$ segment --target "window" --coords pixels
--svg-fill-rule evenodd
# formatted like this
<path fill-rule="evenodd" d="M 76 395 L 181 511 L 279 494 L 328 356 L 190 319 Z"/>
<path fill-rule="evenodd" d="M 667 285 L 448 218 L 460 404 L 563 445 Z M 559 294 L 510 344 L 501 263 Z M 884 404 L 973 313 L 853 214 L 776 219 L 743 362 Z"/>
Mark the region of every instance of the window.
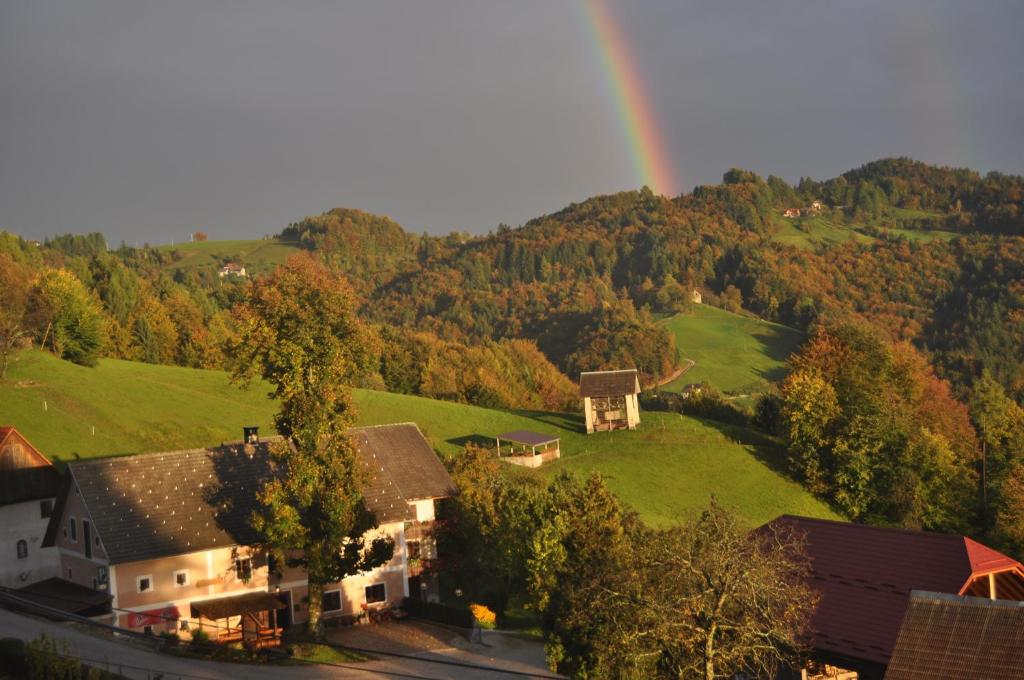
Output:
<path fill-rule="evenodd" d="M 137 577 L 137 592 L 142 593 L 151 591 L 153 588 L 152 583 L 152 579 L 151 575 L 146 575 Z"/>
<path fill-rule="evenodd" d="M 250 581 L 252 577 L 252 563 L 251 558 L 247 557 L 242 558 L 237 558 L 235 561 L 235 569 L 237 578 L 244 583 L 246 583 Z"/>
<path fill-rule="evenodd" d="M 407 551 L 409 560 L 419 559 L 421 555 L 421 547 L 419 541 L 407 541 Z"/>
<path fill-rule="evenodd" d="M 53 500 L 44 500 L 40 502 L 40 514 L 41 518 L 45 519 L 51 517 L 53 509 Z"/>
<path fill-rule="evenodd" d="M 68 576 L 67 577 L 69 581 L 73 581 L 73 572 L 72 568 L 69 567 L 67 571 Z"/>
<path fill-rule="evenodd" d="M 69 517 L 68 524 L 68 529 L 70 536 L 70 540 L 73 542 L 77 542 L 77 522 L 75 517 Z"/>
<path fill-rule="evenodd" d="M 108 569 L 104 566 L 97 566 L 97 582 L 101 585 L 107 585 L 109 578 Z"/>
<path fill-rule="evenodd" d="M 334 590 L 336 591 L 324 592 L 322 596 L 322 609 L 324 612 L 333 611 L 341 610 L 341 595 L 340 590 Z"/>
<path fill-rule="evenodd" d="M 176 587 L 183 587 L 189 585 L 189 574 L 188 570 L 179 570 L 174 572 L 174 583 Z"/>
<path fill-rule="evenodd" d="M 28 557 L 28 548 L 26 540 L 18 540 L 16 545 L 17 559 L 24 559 Z"/>
<path fill-rule="evenodd" d="M 365 588 L 366 603 L 369 604 L 380 602 L 384 602 L 386 599 L 386 587 L 384 583 L 379 583 Z"/>

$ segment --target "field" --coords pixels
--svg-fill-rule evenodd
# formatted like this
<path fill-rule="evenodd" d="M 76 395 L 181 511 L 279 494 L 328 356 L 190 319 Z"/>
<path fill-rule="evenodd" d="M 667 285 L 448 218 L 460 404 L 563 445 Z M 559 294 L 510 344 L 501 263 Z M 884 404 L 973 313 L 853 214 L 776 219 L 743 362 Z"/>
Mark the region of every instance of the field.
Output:
<path fill-rule="evenodd" d="M 563 470 L 584 474 L 596 471 L 606 476 L 610 487 L 652 525 L 668 525 L 705 506 L 712 494 L 753 525 L 785 512 L 834 518 L 829 508 L 773 469 L 778 454 L 772 443 L 750 431 L 670 413 L 643 412 L 639 431 L 584 435 L 581 415 L 525 411 L 500 411 L 412 396 L 356 390 L 361 425 L 415 421 L 443 455 L 456 455 L 469 440 L 489 444 L 493 435 L 513 429 L 531 429 L 561 436 L 563 459 L 530 474 L 554 475 Z M 0 385 L 0 423 L 15 425 L 45 453 L 59 460 L 210 445 L 240 437 L 242 425 L 259 424 L 262 432 L 271 432 L 273 404 L 265 395 L 266 388 L 243 391 L 229 383 L 224 373 L 103 359 L 95 370 L 76 366 L 37 351 L 23 353 Z"/>
<path fill-rule="evenodd" d="M 786 244 L 808 249 L 813 249 L 819 245 L 832 245 L 852 240 L 862 243 L 872 243 L 875 239 L 845 225 L 839 224 L 824 216 L 818 216 L 809 218 L 790 219 L 779 217 L 776 222 L 778 228 L 773 236 L 774 240 Z"/>
<path fill-rule="evenodd" d="M 238 262 L 246 267 L 248 273 L 263 273 L 269 271 L 300 250 L 299 246 L 295 243 L 278 239 L 255 239 L 251 240 L 229 240 L 179 243 L 174 245 L 158 246 L 162 250 L 175 250 L 182 254 L 183 258 L 172 264 L 171 268 L 189 271 L 205 269 L 216 270 L 226 261 Z"/>
<path fill-rule="evenodd" d="M 778 216 L 775 222 L 776 229 L 772 239 L 782 243 L 812 250 L 820 245 L 830 246 L 853 240 L 860 243 L 873 243 L 875 238 L 861 231 L 865 226 L 871 226 L 889 235 L 905 238 L 912 241 L 927 242 L 938 240 L 947 241 L 957 237 L 958 233 L 934 230 L 894 228 L 890 226 L 894 220 L 909 220 L 931 217 L 932 213 L 895 208 L 891 208 L 887 217 L 882 217 L 866 225 L 852 225 L 837 222 L 827 215 L 791 219 Z"/>
<path fill-rule="evenodd" d="M 750 395 L 764 392 L 769 384 L 784 377 L 786 371 L 785 362 L 803 340 L 803 334 L 792 328 L 736 314 L 706 305 L 695 305 L 691 313 L 674 315 L 661 323 L 674 334 L 681 359 L 695 360 L 696 364 L 680 377 L 660 389 L 667 391 L 680 391 L 685 384 L 707 382 L 721 392 L 732 395 Z"/>

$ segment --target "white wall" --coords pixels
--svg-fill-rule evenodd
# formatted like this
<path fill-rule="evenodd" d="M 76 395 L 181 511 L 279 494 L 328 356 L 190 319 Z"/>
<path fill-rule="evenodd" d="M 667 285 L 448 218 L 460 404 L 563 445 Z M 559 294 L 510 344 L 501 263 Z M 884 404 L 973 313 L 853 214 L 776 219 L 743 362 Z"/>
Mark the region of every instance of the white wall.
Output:
<path fill-rule="evenodd" d="M 59 553 L 55 547 L 43 549 L 41 546 L 49 520 L 41 517 L 40 504 L 42 500 L 34 500 L 21 503 L 0 506 L 0 586 L 16 588 L 56 576 L 59 569 Z M 28 549 L 28 558 L 17 559 L 17 544 L 18 540 L 26 540 Z M 52 505 L 55 499 L 49 499 Z"/>

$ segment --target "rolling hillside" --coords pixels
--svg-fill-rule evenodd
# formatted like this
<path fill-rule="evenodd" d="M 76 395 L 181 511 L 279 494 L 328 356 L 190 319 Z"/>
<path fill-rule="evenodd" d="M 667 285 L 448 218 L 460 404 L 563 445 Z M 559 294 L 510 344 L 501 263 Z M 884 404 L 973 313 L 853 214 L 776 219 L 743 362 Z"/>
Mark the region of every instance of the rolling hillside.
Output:
<path fill-rule="evenodd" d="M 172 250 L 178 252 L 184 257 L 172 264 L 170 268 L 188 271 L 207 269 L 215 272 L 226 261 L 238 262 L 245 266 L 249 273 L 265 273 L 282 263 L 291 255 L 301 250 L 296 243 L 275 238 L 273 239 L 227 240 L 180 243 L 172 246 L 159 246 L 160 250 Z"/>
<path fill-rule="evenodd" d="M 495 410 L 410 396 L 357 389 L 356 396 L 362 424 L 415 421 L 439 451 L 455 456 L 468 441 L 487 443 L 494 434 L 515 429 L 536 429 L 562 437 L 563 459 L 534 474 L 553 475 L 562 470 L 607 475 L 609 486 L 653 525 L 666 525 L 705 505 L 712 494 L 739 511 L 750 524 L 760 523 L 784 512 L 830 517 L 834 514 L 795 483 L 775 472 L 769 464 L 777 454 L 771 443 L 752 432 L 675 414 L 644 412 L 641 430 L 588 436 L 582 433 L 582 418 L 574 414 Z M 259 387 L 244 391 L 228 383 L 224 373 L 103 359 L 97 369 L 82 368 L 40 352 L 26 352 L 12 365 L 7 382 L 0 383 L 0 423 L 17 425 L 35 445 L 53 458 L 67 459 L 210 445 L 240 437 L 242 424 L 257 424 L 271 432 L 273 404 Z"/>
<path fill-rule="evenodd" d="M 695 305 L 691 313 L 674 315 L 661 323 L 674 334 L 680 358 L 694 361 L 695 365 L 678 378 L 662 387 L 664 391 L 680 391 L 685 384 L 707 382 L 721 392 L 732 395 L 750 395 L 765 392 L 770 383 L 783 378 L 786 371 L 785 362 L 803 340 L 803 334 L 792 328 L 733 313 L 706 305 Z"/>

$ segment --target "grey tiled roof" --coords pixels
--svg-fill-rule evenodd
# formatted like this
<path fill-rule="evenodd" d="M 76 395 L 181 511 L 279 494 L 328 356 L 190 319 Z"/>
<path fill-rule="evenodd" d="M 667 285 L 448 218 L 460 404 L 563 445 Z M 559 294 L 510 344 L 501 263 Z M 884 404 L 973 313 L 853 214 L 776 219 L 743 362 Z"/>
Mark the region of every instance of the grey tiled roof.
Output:
<path fill-rule="evenodd" d="M 257 507 L 256 492 L 271 475 L 269 443 L 265 441 L 247 450 L 240 444 L 219 447 L 70 462 L 69 467 L 111 563 L 116 564 L 254 542 L 257 537 L 247 521 Z"/>
<path fill-rule="evenodd" d="M 579 384 L 581 397 L 607 397 L 637 394 L 639 390 L 638 375 L 636 369 L 587 372 L 581 373 Z"/>
<path fill-rule="evenodd" d="M 396 493 L 407 501 L 449 497 L 456 493 L 455 485 L 430 445 L 414 422 L 357 428 L 352 429 L 360 459 L 374 471 L 374 483 Z M 367 503 L 371 504 L 368 492 Z"/>
<path fill-rule="evenodd" d="M 269 446 L 280 438 L 264 438 L 258 445 L 245 447 L 240 443 L 218 447 L 71 462 L 68 466 L 89 510 L 94 525 L 112 564 L 155 558 L 225 546 L 252 544 L 259 538 L 249 525 L 249 519 L 258 506 L 256 492 L 273 473 Z M 365 503 L 381 523 L 416 519 L 409 501 L 453 495 L 454 484 L 415 424 L 403 424 L 353 429 L 358 458 L 371 473 L 363 491 Z M 52 541 L 54 532 L 50 531 L 46 540 Z"/>

